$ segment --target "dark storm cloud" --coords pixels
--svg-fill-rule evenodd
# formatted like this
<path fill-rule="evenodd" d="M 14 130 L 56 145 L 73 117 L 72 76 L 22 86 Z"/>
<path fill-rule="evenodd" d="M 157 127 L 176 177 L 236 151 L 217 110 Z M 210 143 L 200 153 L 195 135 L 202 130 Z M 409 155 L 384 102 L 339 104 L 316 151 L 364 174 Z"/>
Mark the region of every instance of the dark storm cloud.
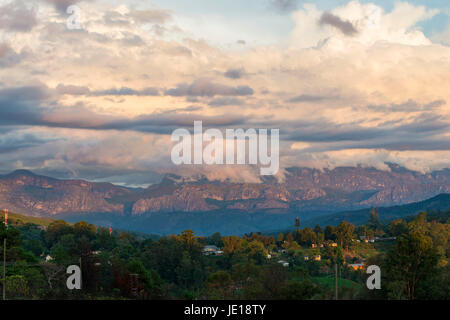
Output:
<path fill-rule="evenodd" d="M 32 134 L 20 134 L 16 135 L 13 133 L 8 135 L 4 135 L 0 137 L 0 153 L 7 153 L 26 148 L 38 146 L 42 145 L 48 142 L 54 140 L 49 140 L 43 139 Z"/>
<path fill-rule="evenodd" d="M 179 96 L 205 96 L 212 97 L 217 95 L 228 96 L 242 96 L 253 95 L 254 92 L 252 88 L 246 85 L 242 86 L 238 86 L 234 87 L 222 84 L 215 83 L 209 79 L 196 79 L 192 84 L 188 84 L 184 83 L 180 84 L 175 88 L 172 88 L 165 91 L 165 95 L 181 97 Z"/>
<path fill-rule="evenodd" d="M 82 1 L 90 2 L 94 2 L 96 0 L 43 0 L 43 1 L 52 5 L 59 11 L 65 13 L 68 7 Z"/>
<path fill-rule="evenodd" d="M 202 120 L 205 126 L 211 126 L 218 127 L 239 125 L 248 122 L 246 117 L 230 115 L 203 116 L 186 113 L 194 109 L 154 113 L 131 118 L 99 114 L 81 104 L 72 106 L 59 106 L 56 100 L 55 92 L 63 93 L 68 92 L 80 94 L 86 94 L 86 88 L 74 86 L 59 86 L 53 91 L 42 85 L 0 89 L 0 126 L 40 126 L 64 128 L 100 130 L 130 130 L 143 132 L 167 134 L 180 127 L 192 127 L 195 120 Z M 135 91 L 124 90 L 101 92 L 101 94 L 137 94 Z M 139 92 L 139 94 L 150 94 L 151 92 Z"/>
<path fill-rule="evenodd" d="M 241 69 L 231 69 L 227 70 L 224 74 L 225 77 L 232 79 L 239 79 L 243 77 L 245 73 L 244 69 L 240 68 Z"/>
<path fill-rule="evenodd" d="M 24 1 L 18 0 L 9 3 L 0 7 L 0 28 L 8 31 L 25 32 L 30 31 L 33 27 L 37 25 L 36 11 L 35 8 L 27 6 Z"/>
<path fill-rule="evenodd" d="M 59 106 L 56 100 L 54 91 L 69 91 L 73 93 L 84 93 L 84 87 L 60 87 L 53 91 L 44 86 L 27 86 L 29 87 L 9 88 L 0 90 L 0 126 L 7 128 L 17 126 L 38 126 L 79 129 L 132 131 L 161 134 L 170 134 L 174 130 L 181 127 L 192 129 L 194 120 L 202 120 L 204 127 L 225 128 L 280 128 L 281 139 L 287 141 L 300 141 L 313 143 L 315 148 L 335 149 L 344 148 L 380 148 L 396 150 L 448 150 L 450 146 L 445 136 L 450 130 L 450 124 L 447 118 L 435 114 L 431 111 L 440 103 L 433 102 L 419 106 L 424 111 L 408 119 L 393 121 L 386 121 L 375 127 L 366 127 L 357 122 L 342 124 L 338 124 L 325 119 L 280 121 L 264 118 L 227 114 L 212 116 L 205 116 L 189 113 L 198 109 L 186 110 L 169 110 L 130 118 L 100 114 L 81 104 L 70 106 Z M 209 102 L 217 105 L 236 104 L 240 101 L 220 101 L 221 98 L 232 99 L 234 97 L 220 97 Z M 118 90 L 121 94 L 132 93 Z M 412 101 L 406 103 L 411 106 Z"/>
<path fill-rule="evenodd" d="M 271 7 L 278 11 L 282 13 L 285 13 L 290 12 L 297 9 L 298 7 L 298 0 L 270 0 L 270 3 Z"/>
<path fill-rule="evenodd" d="M 304 151 L 318 151 L 335 150 L 351 148 L 379 148 L 395 150 L 450 150 L 450 141 L 444 137 L 450 130 L 450 124 L 447 118 L 432 114 L 427 116 L 422 114 L 418 116 L 409 123 L 403 124 L 400 121 L 396 122 L 387 121 L 375 127 L 365 127 L 358 123 L 337 124 L 324 119 L 319 119 L 312 121 L 299 120 L 295 121 L 284 121 L 276 123 L 269 121 L 265 122 L 253 123 L 253 127 L 280 128 L 280 137 L 282 140 L 307 142 L 315 144 L 312 148 Z"/>
<path fill-rule="evenodd" d="M 355 35 L 358 31 L 357 30 L 350 21 L 347 21 L 343 20 L 339 17 L 329 12 L 324 12 L 319 21 L 320 26 L 321 25 L 329 25 L 334 27 L 338 29 L 343 33 L 346 35 L 351 36 Z"/>

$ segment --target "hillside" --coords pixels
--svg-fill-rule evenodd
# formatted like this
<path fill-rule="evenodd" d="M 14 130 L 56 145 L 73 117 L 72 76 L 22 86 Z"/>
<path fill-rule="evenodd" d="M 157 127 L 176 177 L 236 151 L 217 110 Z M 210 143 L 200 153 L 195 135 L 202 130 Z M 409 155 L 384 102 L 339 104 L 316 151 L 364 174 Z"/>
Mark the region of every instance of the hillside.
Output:
<path fill-rule="evenodd" d="M 441 194 L 432 198 L 422 201 L 399 206 L 385 207 L 379 207 L 378 210 L 379 218 L 381 222 L 387 222 L 391 220 L 411 216 L 423 211 L 433 211 L 442 210 L 440 211 L 450 210 L 450 194 Z M 325 226 L 330 225 L 337 226 L 342 220 L 358 225 L 364 224 L 368 222 L 371 208 L 364 209 L 353 211 L 347 211 L 308 219 L 303 222 L 303 225 L 313 227 L 316 225 Z"/>
<path fill-rule="evenodd" d="M 301 216 L 303 221 L 338 212 L 345 212 L 356 217 L 364 214 L 366 208 L 395 206 L 425 200 L 442 193 L 450 193 L 450 169 L 425 174 L 405 169 L 394 164 L 389 164 L 390 171 L 359 167 L 339 167 L 332 169 L 288 168 L 283 181 L 278 181 L 273 177 L 263 177 L 261 183 L 239 183 L 228 181 L 212 181 L 203 176 L 185 177 L 167 174 L 160 183 L 138 190 L 106 183 L 99 183 L 80 180 L 61 180 L 34 174 L 30 171 L 20 170 L 0 177 L 0 207 L 37 217 L 62 218 L 69 221 L 85 220 L 92 223 L 148 233 L 164 234 L 178 232 L 190 228 L 197 230 L 203 234 L 218 231 L 228 234 L 234 234 L 289 227 L 296 216 Z M 363 210 L 358 213 L 351 213 L 355 210 Z"/>
<path fill-rule="evenodd" d="M 9 212 L 8 213 L 8 224 L 13 226 L 25 224 L 33 224 L 41 226 L 48 227 L 54 220 L 54 219 L 42 217 L 34 217 L 15 213 Z M 4 211 L 0 211 L 0 219 L 3 223 L 4 219 Z"/>

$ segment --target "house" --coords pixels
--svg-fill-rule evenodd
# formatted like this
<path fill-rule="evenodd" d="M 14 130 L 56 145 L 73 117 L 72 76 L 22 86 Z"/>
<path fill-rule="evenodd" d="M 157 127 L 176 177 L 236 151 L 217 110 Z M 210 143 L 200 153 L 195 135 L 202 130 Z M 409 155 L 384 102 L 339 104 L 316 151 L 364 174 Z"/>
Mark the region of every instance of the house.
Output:
<path fill-rule="evenodd" d="M 283 267 L 289 267 L 289 263 L 283 260 L 279 260 L 278 263 L 282 264 Z"/>
<path fill-rule="evenodd" d="M 218 256 L 223 254 L 223 251 L 218 248 L 217 246 L 213 245 L 206 245 L 202 250 L 203 255 L 207 256 L 209 255 Z"/>
<path fill-rule="evenodd" d="M 304 260 L 307 261 L 310 259 L 309 256 L 304 256 Z"/>
<path fill-rule="evenodd" d="M 45 258 L 45 261 L 48 262 L 53 260 L 53 258 L 49 255 L 48 254 Z"/>
<path fill-rule="evenodd" d="M 321 255 L 315 255 L 314 258 L 315 261 L 321 261 Z"/>
<path fill-rule="evenodd" d="M 375 242 L 373 238 L 370 238 L 366 236 L 360 236 L 359 238 L 366 243 L 371 242 L 371 243 Z"/>
<path fill-rule="evenodd" d="M 271 257 L 271 254 L 267 254 L 266 258 L 267 256 L 267 259 L 271 259 L 272 255 Z"/>
<path fill-rule="evenodd" d="M 313 244 L 315 243 L 311 244 L 311 248 L 316 248 L 317 246 L 317 244 Z"/>
<path fill-rule="evenodd" d="M 348 266 L 355 270 L 358 270 L 363 268 L 364 266 L 364 264 L 362 263 L 357 263 L 355 264 L 349 264 Z"/>
<path fill-rule="evenodd" d="M 329 246 L 333 247 L 337 247 L 338 246 L 337 243 L 333 242 L 329 243 Z"/>

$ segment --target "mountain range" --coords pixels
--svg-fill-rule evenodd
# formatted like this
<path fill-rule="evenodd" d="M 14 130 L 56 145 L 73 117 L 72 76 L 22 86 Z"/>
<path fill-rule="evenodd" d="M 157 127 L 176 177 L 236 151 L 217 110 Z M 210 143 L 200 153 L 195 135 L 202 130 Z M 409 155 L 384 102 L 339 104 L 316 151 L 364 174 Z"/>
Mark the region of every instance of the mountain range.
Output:
<path fill-rule="evenodd" d="M 284 180 L 279 181 L 273 177 L 263 176 L 261 183 L 239 183 L 228 181 L 210 181 L 205 176 L 185 177 L 168 174 L 158 183 L 143 189 L 134 189 L 103 182 L 99 183 L 82 180 L 61 180 L 35 174 L 25 170 L 18 170 L 6 175 L 0 176 L 0 206 L 19 213 L 41 217 L 62 217 L 68 220 L 81 218 L 101 224 L 114 226 L 118 224 L 136 231 L 158 233 L 169 233 L 182 230 L 189 226 L 199 229 L 201 234 L 216 231 L 232 233 L 255 231 L 271 227 L 279 227 L 284 223 L 291 223 L 292 217 L 299 216 L 304 220 L 315 218 L 338 212 L 375 207 L 385 207 L 405 204 L 425 200 L 442 193 L 450 193 L 450 168 L 424 174 L 389 163 L 389 171 L 362 167 L 340 167 L 322 170 L 296 167 L 286 169 Z"/>

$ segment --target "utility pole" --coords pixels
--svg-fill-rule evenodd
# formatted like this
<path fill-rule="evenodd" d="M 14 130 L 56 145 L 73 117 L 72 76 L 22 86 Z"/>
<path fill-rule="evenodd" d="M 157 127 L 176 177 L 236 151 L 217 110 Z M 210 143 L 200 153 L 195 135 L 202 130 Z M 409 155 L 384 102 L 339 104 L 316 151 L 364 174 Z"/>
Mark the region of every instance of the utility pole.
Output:
<path fill-rule="evenodd" d="M 6 300 L 6 237 L 5 235 L 4 242 L 3 259 L 3 300 Z"/>
<path fill-rule="evenodd" d="M 3 251 L 3 300 L 6 300 L 6 244 L 7 240 L 6 239 L 7 235 L 5 231 L 5 235 L 3 243 L 4 246 Z M 8 227 L 8 210 L 6 209 L 4 209 L 5 218 L 5 222 L 6 230 Z"/>
<path fill-rule="evenodd" d="M 335 263 L 335 280 L 334 278 L 335 282 L 335 300 L 338 300 L 338 276 L 337 267 L 337 263 Z"/>

